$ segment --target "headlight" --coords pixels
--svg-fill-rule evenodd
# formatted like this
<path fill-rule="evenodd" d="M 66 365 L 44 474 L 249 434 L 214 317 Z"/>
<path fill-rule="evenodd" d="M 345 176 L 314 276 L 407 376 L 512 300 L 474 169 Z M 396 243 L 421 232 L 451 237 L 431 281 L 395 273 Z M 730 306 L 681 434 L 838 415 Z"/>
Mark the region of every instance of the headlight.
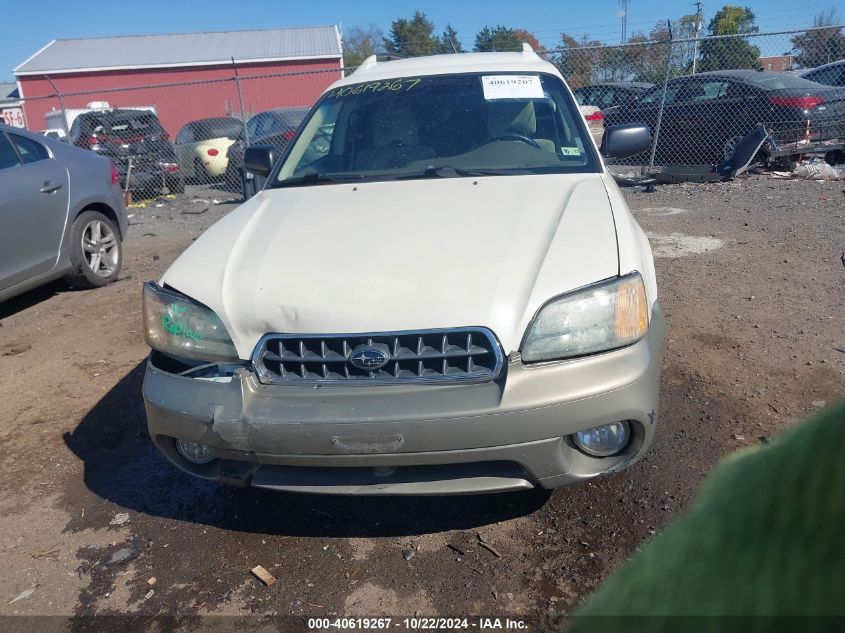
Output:
<path fill-rule="evenodd" d="M 164 289 L 153 283 L 146 282 L 143 289 L 143 310 L 145 337 L 149 347 L 168 355 L 190 359 L 223 362 L 238 361 L 237 351 L 224 325 L 212 310 L 175 291 Z"/>
<path fill-rule="evenodd" d="M 585 288 L 552 300 L 542 307 L 528 329 L 522 347 L 522 361 L 527 362 L 544 361 L 584 355 L 618 348 L 634 343 L 646 334 L 648 326 L 647 302 L 644 285 L 640 273 L 633 273 L 624 277 Z"/>

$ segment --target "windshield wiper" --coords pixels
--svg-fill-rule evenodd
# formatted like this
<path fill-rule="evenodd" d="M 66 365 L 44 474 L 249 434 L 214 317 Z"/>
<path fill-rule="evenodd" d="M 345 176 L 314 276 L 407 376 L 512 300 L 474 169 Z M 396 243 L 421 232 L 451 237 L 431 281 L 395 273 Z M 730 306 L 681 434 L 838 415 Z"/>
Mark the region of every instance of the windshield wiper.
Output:
<path fill-rule="evenodd" d="M 467 169 L 444 165 L 439 166 L 429 165 L 421 172 L 397 176 L 396 180 L 431 178 L 466 177 L 492 176 L 509 175 L 523 175 L 531 173 L 529 170 L 520 168 L 504 169 Z"/>
<path fill-rule="evenodd" d="M 311 172 L 301 176 L 290 178 L 274 183 L 271 188 L 278 188 L 305 185 L 342 182 L 352 180 L 362 180 L 361 174 L 328 174 L 317 172 Z"/>

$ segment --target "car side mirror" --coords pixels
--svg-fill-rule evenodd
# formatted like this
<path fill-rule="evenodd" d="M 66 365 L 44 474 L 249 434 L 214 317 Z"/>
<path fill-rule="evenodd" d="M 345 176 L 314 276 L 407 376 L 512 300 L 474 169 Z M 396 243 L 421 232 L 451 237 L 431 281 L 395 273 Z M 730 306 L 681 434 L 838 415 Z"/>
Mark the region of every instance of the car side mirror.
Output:
<path fill-rule="evenodd" d="M 278 151 L 273 145 L 254 145 L 246 148 L 244 158 L 244 166 L 246 171 L 256 176 L 267 177 L 272 170 L 278 156 Z"/>
<path fill-rule="evenodd" d="M 647 151 L 651 148 L 652 140 L 651 131 L 647 126 L 639 124 L 609 125 L 605 131 L 601 145 L 601 153 L 606 158 L 623 159 Z"/>

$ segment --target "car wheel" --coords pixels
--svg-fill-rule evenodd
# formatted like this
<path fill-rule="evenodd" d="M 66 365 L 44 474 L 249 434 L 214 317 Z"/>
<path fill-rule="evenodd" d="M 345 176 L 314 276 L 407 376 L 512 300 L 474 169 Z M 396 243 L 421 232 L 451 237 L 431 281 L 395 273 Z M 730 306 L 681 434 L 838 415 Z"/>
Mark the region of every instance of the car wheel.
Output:
<path fill-rule="evenodd" d="M 224 179 L 226 183 L 229 187 L 240 187 L 241 179 L 239 171 L 229 162 L 224 175 Z"/>
<path fill-rule="evenodd" d="M 194 158 L 194 172 L 193 181 L 197 184 L 204 184 L 210 180 L 209 176 L 199 157 Z"/>
<path fill-rule="evenodd" d="M 185 189 L 185 180 L 183 176 L 175 176 L 177 177 L 168 178 L 166 182 L 168 190 L 174 194 L 179 194 L 184 193 Z"/>
<path fill-rule="evenodd" d="M 77 217 L 71 228 L 69 253 L 72 267 L 65 277 L 69 284 L 77 288 L 93 288 L 103 286 L 114 281 L 119 274 L 122 262 L 122 243 L 119 231 L 113 220 L 96 211 L 85 211 Z"/>
<path fill-rule="evenodd" d="M 731 137 L 726 140 L 723 146 L 723 160 L 729 160 L 733 156 L 736 146 L 739 142 L 744 137 L 740 135 L 736 135 Z"/>

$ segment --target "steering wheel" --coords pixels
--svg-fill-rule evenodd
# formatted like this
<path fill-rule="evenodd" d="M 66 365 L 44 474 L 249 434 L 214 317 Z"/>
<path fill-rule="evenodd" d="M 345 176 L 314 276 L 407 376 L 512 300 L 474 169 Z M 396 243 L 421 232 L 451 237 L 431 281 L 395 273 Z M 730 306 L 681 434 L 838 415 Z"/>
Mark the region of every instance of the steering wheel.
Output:
<path fill-rule="evenodd" d="M 540 145 L 533 139 L 527 136 L 517 133 L 505 133 L 498 136 L 490 137 L 490 142 L 502 140 L 516 140 L 527 144 L 537 149 L 541 149 Z"/>

